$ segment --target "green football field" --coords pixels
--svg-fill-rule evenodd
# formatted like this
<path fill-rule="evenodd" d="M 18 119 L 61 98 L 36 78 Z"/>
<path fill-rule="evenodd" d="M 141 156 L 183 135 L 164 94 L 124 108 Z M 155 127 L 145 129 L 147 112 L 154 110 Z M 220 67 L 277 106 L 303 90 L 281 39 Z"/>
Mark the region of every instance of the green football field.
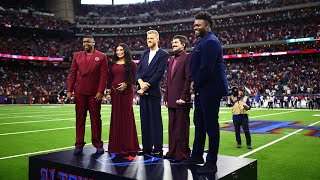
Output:
<path fill-rule="evenodd" d="M 251 130 L 258 128 L 266 130 L 266 133 L 252 134 L 252 143 L 253 149 L 249 150 L 244 146 L 240 149 L 236 148 L 234 133 L 233 131 L 224 130 L 224 127 L 230 126 L 231 118 L 230 108 L 221 108 L 220 113 L 220 118 L 221 136 L 219 154 L 233 156 L 251 158 L 258 160 L 258 180 L 273 180 L 277 179 L 290 180 L 315 180 L 320 179 L 320 141 L 319 137 L 320 133 L 320 110 L 311 111 L 307 110 L 282 110 L 252 109 L 250 112 L 250 120 L 258 123 Z M 73 105 L 45 105 L 43 106 L 0 106 L 0 179 L 5 180 L 23 180 L 28 179 L 28 158 L 33 155 L 65 150 L 73 149 L 75 137 L 75 114 Z M 102 137 L 103 141 L 107 143 L 108 139 L 111 106 L 105 105 L 102 109 L 103 132 Z M 163 107 L 162 112 L 164 131 L 164 144 L 168 144 L 168 119 L 167 110 Z M 140 144 L 141 144 L 139 112 L 139 106 L 134 106 L 135 115 Z M 90 146 L 90 128 L 89 119 L 87 119 L 86 141 Z M 192 146 L 194 130 L 193 124 L 191 121 L 190 134 L 190 146 Z M 291 127 L 286 127 L 278 124 L 286 121 L 295 122 Z M 243 144 L 245 144 L 245 138 L 243 133 L 242 136 Z M 190 117 L 193 118 L 193 110 Z"/>

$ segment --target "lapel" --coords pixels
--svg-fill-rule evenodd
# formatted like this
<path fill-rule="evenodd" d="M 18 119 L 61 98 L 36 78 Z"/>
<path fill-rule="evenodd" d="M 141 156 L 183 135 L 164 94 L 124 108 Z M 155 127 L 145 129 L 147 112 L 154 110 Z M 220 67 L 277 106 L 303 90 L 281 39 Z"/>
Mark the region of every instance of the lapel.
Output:
<path fill-rule="evenodd" d="M 168 70 L 168 79 L 170 83 L 171 81 L 171 73 L 173 73 L 171 70 L 173 64 L 174 56 L 171 56 L 169 61 Z"/>
<path fill-rule="evenodd" d="M 180 55 L 177 59 L 177 61 L 172 73 L 173 73 L 171 77 L 172 77 L 171 79 L 171 81 L 176 73 L 178 67 L 180 66 L 181 62 L 182 61 L 183 61 L 186 55 L 185 51 L 182 51 Z"/>
<path fill-rule="evenodd" d="M 83 74 L 84 76 L 86 69 L 86 65 L 85 56 L 85 52 L 83 51 L 79 54 L 78 59 L 79 70 L 82 76 Z"/>
<path fill-rule="evenodd" d="M 143 64 L 142 63 L 143 67 L 147 68 L 148 66 L 148 62 L 150 51 L 149 49 L 145 54 L 144 58 L 143 56 L 143 60 L 142 62 Z"/>
<path fill-rule="evenodd" d="M 205 36 L 198 41 L 197 42 L 195 46 L 193 47 L 192 54 L 194 54 L 195 50 L 199 50 L 199 46 L 204 42 L 212 35 L 214 34 L 212 32 L 208 32 Z M 191 58 L 190 63 L 192 64 L 195 59 Z M 193 55 L 192 56 L 193 58 Z"/>

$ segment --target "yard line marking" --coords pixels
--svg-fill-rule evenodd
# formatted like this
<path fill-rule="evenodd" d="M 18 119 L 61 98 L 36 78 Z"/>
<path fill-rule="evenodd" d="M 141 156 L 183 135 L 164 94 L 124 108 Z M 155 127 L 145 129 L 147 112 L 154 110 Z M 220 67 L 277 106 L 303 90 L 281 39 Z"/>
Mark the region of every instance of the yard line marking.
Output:
<path fill-rule="evenodd" d="M 33 155 L 42 153 L 51 152 L 59 150 L 69 149 L 75 147 L 73 146 L 69 146 L 67 147 L 60 148 L 54 149 L 41 151 L 29 153 L 22 154 L 10 156 L 5 157 L 1 157 L 0 160 L 12 158 L 24 156 Z M 256 149 L 252 151 L 250 151 L 250 152 L 240 156 L 238 157 L 245 157 L 249 155 L 254 153 L 255 152 L 259 150 L 257 149 L 264 149 L 261 147 Z M 276 113 L 264 115 L 251 117 L 252 118 L 265 116 L 269 116 L 279 114 L 288 113 L 290 112 L 285 112 L 281 113 Z M 297 133 L 304 129 L 300 129 L 294 132 L 295 133 Z M 320 122 L 320 121 L 317 122 L 310 125 L 308 126 L 312 126 Z M 293 133 L 290 134 L 284 137 L 293 135 Z M 195 126 L 189 126 L 192 128 Z M 166 132 L 168 132 L 168 130 L 163 131 Z M 92 144 L 90 143 L 86 144 L 88 145 Z M 91 125 L 87 125 L 85 126 L 89 126 Z M 137 135 L 140 136 L 142 135 Z M 108 124 L 107 122 L 106 124 Z M 74 126 L 73 128 L 75 128 Z"/>
<path fill-rule="evenodd" d="M 0 160 L 8 159 L 13 158 L 25 156 L 34 155 L 42 153 L 46 153 L 55 151 L 69 149 L 74 148 L 74 146 L 70 146 L 68 147 L 58 148 L 49 150 L 45 150 L 36 152 L 21 154 L 9 156 L 3 157 L 0 158 Z"/>
<path fill-rule="evenodd" d="M 6 133 L 0 134 L 0 136 L 14 135 L 19 134 L 24 134 L 31 133 L 40 132 L 51 131 L 58 130 L 71 129 L 76 127 L 74 126 L 70 127 L 64 127 L 60 128 L 44 129 L 40 130 L 26 131 L 14 132 L 10 133 Z M 135 122 L 138 123 L 140 122 L 140 119 L 136 119 Z M 108 125 L 111 123 L 107 122 L 109 123 L 102 123 L 102 125 Z M 89 125 L 86 125 L 86 127 L 91 126 L 91 124 L 87 124 Z"/>
<path fill-rule="evenodd" d="M 72 121 L 76 119 L 75 117 L 71 118 L 57 119 L 46 119 L 35 121 L 28 121 L 12 122 L 4 123 L 0 123 L 0 126 L 3 125 L 21 124 L 34 123 L 38 123 L 50 121 L 59 121 L 68 120 Z M 111 115 L 106 115 L 108 116 L 100 116 L 106 118 L 112 117 L 111 116 Z M 135 117 L 139 117 L 141 116 L 135 115 Z M 88 119 L 91 117 L 87 116 Z M 35 117 L 37 117 L 36 115 Z"/>
<path fill-rule="evenodd" d="M 34 113 L 32 114 L 47 113 L 48 111 L 48 109 L 43 110 L 39 111 L 33 111 L 25 110 L 28 112 L 18 113 L 11 113 L 18 110 L 15 110 L 17 109 L 13 110 L 9 109 L 11 110 L 10 113 L 6 113 L 5 111 L 9 111 L 10 110 L 1 109 L 0 107 L 0 111 L 4 111 L 4 114 L 2 115 L 12 115 L 21 114 Z M 74 109 L 70 110 L 72 109 L 68 110 L 66 110 L 60 111 L 59 109 L 59 113 L 62 112 L 68 112 L 72 113 L 71 112 L 75 113 Z M 111 107 L 109 108 L 101 108 L 104 110 L 110 110 L 111 112 Z M 53 109 L 54 112 L 58 111 L 56 110 L 58 109 Z"/>
<path fill-rule="evenodd" d="M 48 116 L 52 116 L 52 114 L 48 114 L 44 115 L 39 115 L 35 116 L 31 115 L 21 116 L 16 116 L 4 117 L 0 117 L 0 119 L 6 119 L 17 118 L 21 118 L 19 117 L 23 118 L 21 117 L 27 118 L 42 117 Z M 71 113 L 63 114 L 56 113 L 55 116 L 59 115 L 57 116 L 64 115 L 68 115 Z"/>
<path fill-rule="evenodd" d="M 9 116 L 12 115 L 24 114 L 24 115 L 28 114 L 32 115 L 30 114 L 41 114 L 48 113 L 48 111 L 44 112 L 46 111 L 37 112 L 39 111 L 35 112 L 27 111 L 28 112 L 18 113 L 5 113 L 5 111 L 3 115 Z M 59 111 L 59 113 L 64 112 L 71 112 L 69 111 Z M 56 112 L 55 110 L 54 112 Z"/>
<path fill-rule="evenodd" d="M 68 146 L 66 147 L 58 148 L 54 149 L 46 150 L 34 152 L 21 154 L 9 156 L 4 157 L 0 157 L 0 160 L 13 158 L 25 156 L 34 155 L 44 153 L 52 152 L 60 150 L 71 149 L 75 147 L 73 146 Z M 84 146 L 88 146 L 92 144 L 93 143 L 89 143 Z M 107 143 L 108 143 L 108 140 L 102 142 Z M 164 131 L 162 132 L 168 132 L 166 131 L 168 130 Z M 136 136 L 141 136 L 140 134 Z"/>
<path fill-rule="evenodd" d="M 34 152 L 21 154 L 9 156 L 4 157 L 0 157 L 0 160 L 13 158 L 25 156 L 34 155 L 44 153 L 52 152 L 60 150 L 71 149 L 75 147 L 73 146 L 68 146 L 66 147 L 58 148 L 54 149 L 46 150 Z M 84 146 L 88 146 L 92 144 L 93 143 L 89 143 Z M 102 141 L 107 143 L 109 141 Z"/>
<path fill-rule="evenodd" d="M 56 128 L 48 129 L 39 130 L 29 131 L 23 131 L 10 133 L 6 133 L 0 134 L 0 136 L 14 135 L 19 134 L 33 133 L 36 132 L 52 131 L 57 130 L 70 129 L 75 128 L 75 126 L 71 126 L 69 127 Z M 104 123 L 101 125 L 106 125 L 111 123 Z M 89 124 L 84 127 L 88 127 L 91 125 Z"/>
<path fill-rule="evenodd" d="M 0 134 L 0 136 L 10 135 L 19 134 L 31 133 L 38 132 L 42 132 L 47 130 L 49 131 L 56 130 L 60 130 L 74 128 L 76 127 L 63 127 L 65 128 L 61 128 L 45 129 L 41 130 L 27 131 L 16 132 L 10 133 L 6 133 Z M 257 116 L 249 117 L 251 118 L 255 118 L 259 117 L 270 116 L 275 115 L 288 113 L 292 112 L 296 112 L 295 111 L 292 111 L 288 112 L 284 112 L 268 114 Z M 19 123 L 28 123 L 33 121 L 28 121 L 26 122 L 16 122 Z M 135 119 L 135 122 L 139 122 L 141 120 L 139 119 Z M 227 120 L 225 121 L 219 121 L 222 122 L 228 122 L 233 120 Z M 1 123 L 0 125 L 5 124 L 10 124 L 8 123 Z M 111 123 L 105 123 L 102 125 L 106 125 Z M 195 126 L 190 126 L 190 128 L 192 128 Z M 101 116 L 104 117 L 110 117 L 108 116 Z M 35 121 L 38 122 L 44 122 L 42 121 Z M 74 118 L 68 118 L 71 119 L 76 119 Z M 91 124 L 87 125 L 85 126 L 91 126 L 89 125 Z M 10 123 L 13 124 L 14 124 L 14 122 Z"/>
<path fill-rule="evenodd" d="M 14 122 L 4 123 L 0 123 L 0 125 L 5 125 L 20 124 L 35 123 L 43 122 L 58 121 L 64 121 L 73 119 L 75 118 L 67 118 L 65 119 L 59 119 L 51 120 L 53 119 L 49 120 L 51 119 L 46 120 L 36 121 L 26 121 Z"/>
<path fill-rule="evenodd" d="M 289 137 L 300 132 L 301 131 L 305 129 L 300 129 L 298 130 L 297 130 L 289 134 L 284 136 L 269 143 L 259 147 L 249 152 L 239 156 L 239 157 L 243 158 L 252 154 L 263 149 L 276 143 Z M 312 124 L 308 125 L 309 126 L 313 126 L 319 123 L 320 121 L 316 122 Z"/>
<path fill-rule="evenodd" d="M 52 114 L 48 115 L 49 114 L 43 115 L 38 115 L 28 114 L 30 115 L 20 116 L 14 116 L 4 117 L 0 117 L 0 119 L 8 119 L 15 118 L 26 117 L 28 118 L 37 117 L 52 116 Z M 59 111 L 60 112 L 55 115 L 71 115 L 69 114 L 75 115 L 75 112 L 66 111 L 64 111 L 69 113 L 58 114 L 61 112 Z M 42 114 L 44 113 L 46 112 L 42 112 Z M 28 113 L 24 113 L 22 114 L 26 114 Z M 105 112 L 100 113 L 102 114 Z M 3 114 L 6 115 L 8 114 Z"/>
<path fill-rule="evenodd" d="M 70 121 L 74 120 L 74 122 L 76 118 L 74 116 L 73 118 L 53 119 L 46 119 L 34 121 L 26 121 L 14 122 L 0 123 L 0 125 L 5 125 L 20 124 L 34 123 L 38 123 L 50 121 L 57 121 L 70 120 Z M 104 118 L 112 117 L 108 115 L 106 116 L 100 116 L 102 117 L 106 117 Z M 89 118 L 91 117 L 86 117 Z M 36 115 L 35 117 L 37 117 Z"/>
<path fill-rule="evenodd" d="M 277 113 L 267 114 L 263 115 L 255 116 L 250 117 L 249 115 L 249 117 L 250 121 L 253 117 L 254 118 L 262 117 L 275 115 L 282 114 L 283 114 L 295 112 L 297 111 L 290 111 L 288 112 L 283 112 Z M 224 121 L 219 121 L 222 122 L 228 122 L 233 120 L 226 120 Z"/>

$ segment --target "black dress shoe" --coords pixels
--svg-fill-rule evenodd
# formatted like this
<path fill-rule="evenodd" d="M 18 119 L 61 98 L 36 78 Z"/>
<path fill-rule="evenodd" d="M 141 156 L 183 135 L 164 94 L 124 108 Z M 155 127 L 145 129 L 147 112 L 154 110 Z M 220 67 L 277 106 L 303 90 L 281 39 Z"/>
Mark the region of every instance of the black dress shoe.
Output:
<path fill-rule="evenodd" d="M 204 162 L 204 160 L 202 156 L 191 156 L 189 159 L 181 161 L 181 164 L 186 165 L 192 165 L 203 164 Z"/>
<path fill-rule="evenodd" d="M 172 157 L 168 156 L 164 155 L 166 156 L 163 156 L 163 159 L 174 159 Z"/>
<path fill-rule="evenodd" d="M 73 154 L 74 155 L 78 155 L 82 154 L 83 150 L 83 148 L 78 147 L 74 149 Z"/>
<path fill-rule="evenodd" d="M 100 147 L 96 148 L 96 154 L 104 154 L 105 151 L 103 147 Z"/>
<path fill-rule="evenodd" d="M 248 149 L 252 149 L 252 146 L 251 145 L 247 145 L 247 147 Z"/>
<path fill-rule="evenodd" d="M 203 166 L 198 169 L 197 172 L 200 174 L 215 174 L 217 171 L 217 167 L 215 163 L 207 162 L 203 165 Z"/>
<path fill-rule="evenodd" d="M 236 148 L 237 146 L 237 148 L 241 148 L 241 144 L 237 144 Z"/>
<path fill-rule="evenodd" d="M 158 158 L 162 158 L 163 156 L 163 151 L 153 150 L 151 153 L 151 155 Z"/>
<path fill-rule="evenodd" d="M 138 156 L 143 156 L 147 154 L 147 155 L 151 155 L 151 150 L 143 150 L 137 153 Z"/>
<path fill-rule="evenodd" d="M 175 163 L 181 163 L 183 160 L 170 159 L 170 162 Z"/>

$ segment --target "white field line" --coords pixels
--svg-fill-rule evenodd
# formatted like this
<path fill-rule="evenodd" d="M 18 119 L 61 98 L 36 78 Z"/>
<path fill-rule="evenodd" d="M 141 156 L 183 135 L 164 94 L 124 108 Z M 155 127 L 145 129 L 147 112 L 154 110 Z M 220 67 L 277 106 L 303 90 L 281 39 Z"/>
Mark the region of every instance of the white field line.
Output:
<path fill-rule="evenodd" d="M 46 119 L 35 121 L 24 121 L 14 122 L 0 123 L 0 127 L 2 125 L 6 125 L 21 124 L 36 123 L 48 122 L 53 121 L 74 121 L 77 119 L 74 117 L 72 118 L 56 119 Z M 110 117 L 110 115 L 106 116 L 100 116 L 103 117 Z M 89 117 L 87 116 L 87 118 L 91 118 Z"/>
<path fill-rule="evenodd" d="M 67 118 L 51 119 L 46 119 L 34 121 L 24 121 L 14 122 L 0 123 L 0 127 L 2 125 L 10 125 L 21 124 L 36 123 L 48 122 L 55 121 L 67 121 L 67 120 L 71 121 L 75 121 L 76 118 L 74 117 L 72 118 Z M 106 117 L 104 118 L 112 117 L 109 115 L 105 116 L 100 116 L 102 117 Z M 87 116 L 87 118 L 91 118 L 89 117 Z M 35 117 L 37 117 L 36 115 Z"/>
<path fill-rule="evenodd" d="M 267 116 L 271 116 L 275 115 L 284 114 L 295 112 L 297 111 L 288 111 L 290 112 L 286 112 L 274 113 L 268 114 L 256 116 L 251 116 L 253 117 L 249 116 L 250 121 L 252 118 L 264 117 Z M 218 123 L 223 122 L 228 122 L 233 120 L 224 120 L 226 121 L 221 121 Z"/>
<path fill-rule="evenodd" d="M 51 152 L 61 150 L 70 149 L 74 147 L 75 146 L 67 146 L 69 147 L 65 147 L 53 149 L 41 151 L 34 152 L 22 154 L 15 155 L 3 157 L 0 157 L 0 160 L 8 159 L 13 158 L 25 156 L 28 156 L 38 154 Z M 254 150 L 240 156 L 238 157 L 245 157 L 266 147 L 270 145 L 267 144 L 265 145 L 260 147 Z M 272 144 L 276 143 L 275 141 L 277 141 L 277 142 L 290 136 L 303 130 L 304 129 L 300 129 L 296 131 L 287 135 L 272 142 L 271 142 Z M 263 117 L 268 115 L 260 115 L 262 116 L 256 116 L 250 118 Z M 267 114 L 270 116 L 275 115 L 280 113 L 274 113 L 272 114 Z M 320 122 L 320 121 L 317 122 L 310 125 L 308 126 L 312 126 Z M 290 112 L 284 112 L 280 114 L 288 113 Z M 90 143 L 86 145 L 88 145 L 92 144 Z M 191 126 L 191 128 L 193 127 L 195 126 Z M 163 132 L 167 132 L 167 129 L 166 131 Z M 142 136 L 140 135 L 139 135 L 137 136 Z"/>
<path fill-rule="evenodd" d="M 0 136 L 14 135 L 19 134 L 24 134 L 33 133 L 40 132 L 53 131 L 58 130 L 73 129 L 76 127 L 74 126 L 71 126 L 67 127 L 58 128 L 46 129 L 39 130 L 25 131 L 16 132 L 8 133 L 4 133 L 0 134 Z M 140 122 L 140 119 L 136 119 L 135 122 L 138 123 Z M 102 125 L 108 125 L 111 123 L 102 123 Z M 86 127 L 90 127 L 91 125 L 89 124 L 87 125 L 86 126 Z"/>
<path fill-rule="evenodd" d="M 18 134 L 22 134 L 38 132 L 52 131 L 59 130 L 74 128 L 75 127 L 62 127 L 64 128 L 60 128 L 44 129 L 40 130 L 26 131 L 17 132 L 7 133 L 0 134 L 0 136 L 13 135 Z M 27 123 L 35 123 L 47 121 L 45 120 L 43 121 L 30 121 L 20 122 L 4 123 L 0 123 L 0 125 L 9 124 Z M 270 116 L 274 115 L 290 113 L 291 112 L 279 112 L 281 113 L 276 113 L 268 114 L 257 116 L 249 117 L 251 118 L 255 118 L 259 117 Z M 227 120 L 225 121 L 219 121 L 222 122 L 228 122 L 232 120 Z M 134 120 L 137 122 L 139 122 L 139 119 Z M 53 121 L 55 120 L 46 120 L 48 121 Z M 195 126 L 191 126 L 192 129 Z M 70 119 L 75 119 L 73 118 L 67 118 Z M 104 124 L 108 124 L 110 123 L 106 123 Z M 105 116 L 102 116 L 102 117 L 106 117 Z M 106 116 L 107 117 L 109 117 L 110 116 Z M 91 125 L 86 125 L 89 126 Z M 191 116 L 192 118 L 192 115 Z"/>
<path fill-rule="evenodd" d="M 292 113 L 290 112 L 282 112 L 280 113 L 275 113 L 263 115 L 249 117 L 249 119 L 261 117 L 268 116 L 276 115 L 281 114 Z M 219 121 L 219 123 L 228 122 L 233 121 L 231 120 L 226 120 L 222 121 Z M 190 128 L 194 128 L 194 126 L 190 126 Z"/>
<path fill-rule="evenodd" d="M 34 152 L 21 154 L 9 156 L 4 157 L 0 157 L 0 160 L 8 159 L 13 158 L 25 156 L 27 156 L 39 154 L 51 152 L 62 150 L 71 149 L 75 147 L 73 146 L 69 146 L 65 147 L 53 149 Z M 89 143 L 84 146 L 88 146 L 92 144 L 93 143 Z M 108 141 L 103 141 L 104 143 L 108 143 Z M 164 131 L 164 132 L 168 132 L 166 131 L 168 130 Z M 140 136 L 142 135 L 137 135 Z"/>
<path fill-rule="evenodd" d="M 21 124 L 36 123 L 48 122 L 53 121 L 57 121 L 72 120 L 70 121 L 75 120 L 75 117 L 72 118 L 66 118 L 60 119 L 62 118 L 56 119 L 45 119 L 34 121 L 26 121 L 12 122 L 0 123 L 0 127 L 2 125 L 8 125 Z M 110 115 L 102 116 L 100 117 L 104 117 L 107 118 L 111 117 L 111 113 Z M 87 119 L 91 118 L 89 117 L 91 116 L 87 115 Z M 135 115 L 135 117 L 140 117 L 139 115 Z M 33 117 L 37 117 L 39 116 L 35 116 Z"/>
<path fill-rule="evenodd" d="M 51 120 L 53 119 L 49 120 L 51 119 L 46 120 L 36 121 L 28 121 L 12 122 L 4 123 L 0 123 L 0 127 L 2 125 L 8 125 L 21 124 L 36 123 L 46 122 L 57 121 L 65 121 L 69 120 L 71 121 L 73 119 L 74 121 L 74 118 L 65 118 L 66 119 L 59 119 Z"/>
<path fill-rule="evenodd" d="M 283 140 L 293 135 L 298 133 L 303 130 L 305 129 L 299 129 L 295 131 L 282 137 L 275 140 L 269 143 L 259 147 L 249 152 L 239 156 L 239 157 L 243 158 L 250 155 L 263 149 L 274 144 Z M 313 123 L 307 126 L 313 126 L 319 123 L 320 121 Z"/>
<path fill-rule="evenodd" d="M 32 115 L 18 116 L 3 117 L 0 117 L 0 119 L 5 119 L 20 118 L 27 118 L 42 117 L 53 116 L 52 114 L 48 114 L 44 115 L 38 115 L 34 116 Z M 72 113 L 63 114 L 57 113 L 56 112 L 54 116 L 58 116 L 65 115 L 69 115 Z"/>

